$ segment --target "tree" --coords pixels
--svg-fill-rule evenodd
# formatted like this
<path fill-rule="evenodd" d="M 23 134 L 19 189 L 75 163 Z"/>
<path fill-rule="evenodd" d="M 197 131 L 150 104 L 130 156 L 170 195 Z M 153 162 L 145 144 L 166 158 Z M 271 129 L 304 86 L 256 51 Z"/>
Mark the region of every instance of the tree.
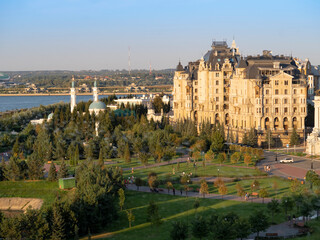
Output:
<path fill-rule="evenodd" d="M 221 195 L 222 199 L 224 197 L 222 196 L 227 194 L 227 188 L 224 183 L 220 185 L 218 189 L 219 193 Z"/>
<path fill-rule="evenodd" d="M 192 222 L 192 233 L 194 237 L 201 239 L 207 237 L 209 232 L 208 226 L 206 220 L 201 216 L 197 216 Z"/>
<path fill-rule="evenodd" d="M 74 165 L 78 165 L 79 159 L 79 148 L 77 143 L 75 147 L 74 160 L 73 158 L 74 162 Z"/>
<path fill-rule="evenodd" d="M 272 138 L 272 133 L 270 129 L 268 129 L 265 136 L 266 137 L 265 140 L 266 143 L 269 148 L 269 144 L 270 144 L 270 148 L 274 147 L 275 143 L 275 141 L 273 137 Z"/>
<path fill-rule="evenodd" d="M 250 225 L 247 219 L 238 219 L 233 226 L 234 229 L 236 234 L 236 237 L 242 239 L 247 237 L 251 232 Z"/>
<path fill-rule="evenodd" d="M 180 221 L 173 223 L 173 227 L 170 233 L 170 236 L 172 240 L 183 240 L 187 239 L 188 235 L 188 226 L 187 224 Z"/>
<path fill-rule="evenodd" d="M 135 180 L 135 185 L 137 186 L 137 190 L 139 190 L 139 187 L 143 185 L 143 180 L 139 177 L 138 176 Z"/>
<path fill-rule="evenodd" d="M 280 211 L 280 204 L 278 200 L 274 199 L 272 199 L 271 202 L 270 201 L 267 205 L 268 210 L 271 212 L 272 217 L 271 221 L 272 219 L 272 222 L 273 224 L 274 214 Z"/>
<path fill-rule="evenodd" d="M 243 136 L 242 140 L 242 144 L 247 145 L 248 145 L 248 136 L 246 131 L 245 134 Z"/>
<path fill-rule="evenodd" d="M 223 136 L 220 131 L 217 130 L 213 132 L 212 139 L 211 149 L 216 152 L 218 152 L 222 150 L 224 146 L 224 140 Z"/>
<path fill-rule="evenodd" d="M 53 240 L 57 240 L 66 239 L 65 230 L 65 220 L 62 215 L 61 209 L 58 207 L 54 207 L 53 210 L 53 219 L 52 230 L 52 234 L 51 239 Z"/>
<path fill-rule="evenodd" d="M 209 193 L 208 189 L 208 185 L 205 179 L 202 179 L 201 182 L 200 190 L 200 194 L 204 195 L 203 196 L 203 198 L 205 198 L 205 194 L 208 194 Z"/>
<path fill-rule="evenodd" d="M 4 175 L 5 173 L 5 178 L 11 181 L 15 181 L 20 179 L 20 173 L 19 162 L 17 158 L 18 157 L 11 156 L 8 163 L 5 168 Z"/>
<path fill-rule="evenodd" d="M 258 180 L 254 180 L 251 185 L 251 191 L 258 190 L 260 188 L 260 184 Z"/>
<path fill-rule="evenodd" d="M 215 156 L 213 151 L 210 149 L 210 151 L 209 149 L 205 155 L 205 160 L 208 161 L 213 161 L 214 160 L 214 156 Z"/>
<path fill-rule="evenodd" d="M 161 218 L 159 214 L 159 209 L 157 205 L 156 205 L 154 201 L 150 201 L 148 206 L 147 209 L 147 221 L 150 221 L 151 223 L 156 225 L 161 224 Z"/>
<path fill-rule="evenodd" d="M 262 231 L 266 230 L 270 225 L 267 215 L 262 211 L 260 210 L 261 211 L 257 211 L 251 215 L 250 214 L 249 220 L 250 226 L 251 224 L 251 229 L 252 231 L 257 233 L 257 236 L 259 236 L 259 232 Z"/>
<path fill-rule="evenodd" d="M 200 159 L 201 155 L 199 151 L 194 151 L 192 154 L 192 158 L 193 156 L 194 161 L 198 161 Z"/>
<path fill-rule="evenodd" d="M 297 133 L 295 128 L 294 127 L 290 137 L 290 146 L 298 145 L 299 143 L 300 138 L 298 134 Z"/>
<path fill-rule="evenodd" d="M 166 185 L 167 186 L 168 194 L 171 188 L 172 189 L 173 189 L 173 185 L 172 182 L 168 181 Z"/>
<path fill-rule="evenodd" d="M 241 153 L 237 152 L 236 152 L 232 154 L 231 157 L 231 163 L 238 163 L 240 161 L 241 157 Z"/>
<path fill-rule="evenodd" d="M 99 156 L 98 162 L 101 167 L 104 167 L 104 152 L 102 147 L 101 149 L 100 147 Z"/>
<path fill-rule="evenodd" d="M 304 200 L 302 203 L 300 210 L 300 214 L 305 217 L 306 217 L 305 220 L 306 221 L 307 219 L 311 214 L 313 210 L 312 206 L 308 201 Z"/>
<path fill-rule="evenodd" d="M 294 207 L 294 202 L 292 198 L 290 197 L 284 196 L 286 197 L 282 197 L 280 206 L 281 206 L 287 216 L 288 210 L 290 213 Z"/>
<path fill-rule="evenodd" d="M 124 156 L 125 161 L 126 163 L 130 163 L 131 161 L 131 157 L 130 153 L 129 144 L 127 143 L 125 147 Z"/>
<path fill-rule="evenodd" d="M 148 182 L 150 189 L 154 189 L 158 187 L 159 185 L 159 181 L 157 179 L 157 173 L 153 172 L 150 172 L 148 175 Z"/>
<path fill-rule="evenodd" d="M 299 181 L 300 180 L 294 179 L 291 181 L 290 188 L 291 192 L 296 193 L 301 191 L 301 185 Z"/>
<path fill-rule="evenodd" d="M 50 167 L 48 175 L 48 180 L 51 181 L 56 181 L 57 179 L 57 174 L 55 165 L 52 160 Z"/>
<path fill-rule="evenodd" d="M 35 152 L 28 157 L 27 163 L 29 171 L 29 175 L 30 179 L 35 180 L 37 180 L 43 177 L 43 167 L 44 163 L 43 162 Z"/>
<path fill-rule="evenodd" d="M 236 187 L 237 192 L 238 193 L 236 194 L 242 198 L 245 194 L 245 192 L 243 188 L 240 184 L 241 183 L 237 183 L 235 187 Z"/>
<path fill-rule="evenodd" d="M 248 165 L 252 163 L 252 159 L 251 155 L 246 153 L 245 155 L 244 153 L 244 162 L 247 166 L 248 168 Z"/>
<path fill-rule="evenodd" d="M 226 154 L 224 153 L 219 153 L 217 158 L 219 163 L 220 163 L 220 165 L 224 162 L 226 161 Z"/>
<path fill-rule="evenodd" d="M 256 147 L 258 145 L 258 141 L 257 134 L 254 128 L 251 128 L 248 136 L 247 143 L 248 145 L 252 147 Z"/>
<path fill-rule="evenodd" d="M 122 211 L 124 205 L 125 199 L 125 194 L 123 189 L 121 187 L 118 191 L 119 198 L 119 202 L 120 210 Z"/>
<path fill-rule="evenodd" d="M 68 175 L 68 170 L 64 160 L 62 160 L 58 174 L 58 178 L 66 178 Z"/>
<path fill-rule="evenodd" d="M 2 155 L 2 159 L 0 167 L 0 181 L 4 181 L 6 178 L 5 179 L 6 164 L 3 156 Z"/>
<path fill-rule="evenodd" d="M 129 224 L 129 228 L 131 228 L 132 222 L 136 221 L 135 220 L 135 217 L 132 212 L 132 210 L 126 210 L 128 220 Z"/>
<path fill-rule="evenodd" d="M 268 190 L 267 192 L 266 188 L 261 188 L 263 189 L 260 189 L 259 193 L 259 197 L 262 197 L 263 199 L 263 204 L 264 202 L 264 198 L 268 197 L 269 195 Z"/>
<path fill-rule="evenodd" d="M 317 213 L 317 219 L 318 219 L 320 208 L 320 196 L 313 196 L 311 200 L 311 203 L 313 208 Z"/>

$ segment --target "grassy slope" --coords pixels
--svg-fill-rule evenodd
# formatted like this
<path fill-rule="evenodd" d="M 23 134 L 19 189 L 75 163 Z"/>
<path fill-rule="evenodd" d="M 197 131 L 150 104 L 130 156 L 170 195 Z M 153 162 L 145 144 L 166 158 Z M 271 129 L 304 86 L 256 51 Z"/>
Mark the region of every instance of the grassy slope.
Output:
<path fill-rule="evenodd" d="M 138 239 L 148 239 L 170 239 L 169 235 L 173 221 L 181 220 L 190 223 L 194 217 L 196 212 L 193 208 L 193 204 L 196 198 L 190 198 L 166 195 L 162 195 L 149 193 L 145 193 L 130 191 L 126 191 L 126 204 L 125 202 L 126 209 L 131 209 L 136 218 L 132 228 L 128 228 L 128 223 L 125 212 L 122 212 L 119 219 L 113 223 L 111 229 L 110 227 L 109 232 L 113 232 L 113 235 L 109 239 L 129 239 L 133 240 Z M 197 211 L 197 214 L 209 217 L 210 213 L 216 211 L 219 213 L 225 213 L 233 211 L 243 217 L 247 217 L 256 210 L 261 208 L 266 209 L 266 205 L 251 203 L 246 203 L 233 201 L 229 201 L 208 199 L 200 199 L 200 207 Z M 152 226 L 146 222 L 146 210 L 150 200 L 154 200 L 158 205 L 160 214 L 163 219 L 163 223 L 159 226 Z M 284 215 L 278 215 L 275 221 L 280 222 L 284 219 Z"/>
<path fill-rule="evenodd" d="M 17 182 L 2 181 L 0 184 L 0 197 L 13 197 L 36 198 L 40 198 L 44 200 L 44 205 L 47 206 L 53 203 L 58 193 L 59 194 L 65 196 L 67 192 L 59 190 L 57 182 L 39 181 L 15 181 Z"/>

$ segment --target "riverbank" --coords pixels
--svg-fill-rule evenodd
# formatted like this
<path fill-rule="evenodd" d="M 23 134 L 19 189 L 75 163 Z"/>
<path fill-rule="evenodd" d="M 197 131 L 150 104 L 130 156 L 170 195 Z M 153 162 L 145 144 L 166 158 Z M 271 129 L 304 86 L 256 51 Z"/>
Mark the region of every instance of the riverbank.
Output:
<path fill-rule="evenodd" d="M 29 93 L 25 94 L 19 93 L 21 94 L 0 94 L 1 97 L 10 96 L 68 96 L 71 94 L 69 93 Z M 172 92 L 170 92 L 166 91 L 166 92 L 126 92 L 118 92 L 114 93 L 102 92 L 99 93 L 100 97 L 102 95 L 108 95 L 106 96 L 113 95 L 140 95 L 153 94 L 157 94 L 161 93 L 166 94 L 172 94 Z M 90 96 L 93 94 L 90 92 L 88 93 L 77 93 L 77 96 Z"/>

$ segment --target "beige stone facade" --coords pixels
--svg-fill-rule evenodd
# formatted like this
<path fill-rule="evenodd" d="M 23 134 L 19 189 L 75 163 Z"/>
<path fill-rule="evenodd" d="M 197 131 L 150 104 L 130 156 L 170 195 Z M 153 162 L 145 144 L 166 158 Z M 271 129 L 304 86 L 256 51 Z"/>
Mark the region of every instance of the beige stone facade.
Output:
<path fill-rule="evenodd" d="M 227 134 L 233 134 L 233 138 L 241 142 L 243 134 L 252 128 L 256 129 L 259 137 L 259 144 L 262 144 L 266 137 L 267 128 L 271 130 L 273 136 L 283 145 L 287 143 L 293 128 L 302 136 L 305 127 L 304 123 L 307 112 L 307 86 L 306 77 L 297 67 L 292 57 L 278 56 L 272 56 L 270 51 L 265 51 L 260 55 L 254 57 L 250 56 L 244 59 L 240 57 L 239 51 L 234 42 L 230 49 L 225 42 L 213 42 L 212 49 L 199 60 L 195 62 L 190 62 L 184 69 L 180 62 L 174 76 L 173 104 L 174 116 L 174 121 L 182 121 L 188 119 L 195 121 L 199 127 L 205 122 L 224 124 Z"/>

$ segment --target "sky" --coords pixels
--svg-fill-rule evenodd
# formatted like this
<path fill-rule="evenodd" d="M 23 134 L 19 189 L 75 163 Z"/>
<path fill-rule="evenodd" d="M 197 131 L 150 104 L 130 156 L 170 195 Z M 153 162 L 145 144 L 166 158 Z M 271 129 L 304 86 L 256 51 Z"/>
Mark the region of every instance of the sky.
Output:
<path fill-rule="evenodd" d="M 320 65 L 320 0 L 276 0 L 261 1 L 205 0 L 72 0 L 0 0 L 0 71 L 73 70 L 128 69 L 128 57 L 130 48 L 131 69 L 149 69 L 150 65 L 152 69 L 160 69 L 175 68 L 180 58 L 183 65 L 201 58 L 211 47 L 212 40 L 227 40 L 229 46 L 234 38 L 240 51 L 244 56 L 261 54 L 264 49 L 272 50 L 274 54 L 292 55 L 304 59 L 308 58 L 313 65 Z"/>

